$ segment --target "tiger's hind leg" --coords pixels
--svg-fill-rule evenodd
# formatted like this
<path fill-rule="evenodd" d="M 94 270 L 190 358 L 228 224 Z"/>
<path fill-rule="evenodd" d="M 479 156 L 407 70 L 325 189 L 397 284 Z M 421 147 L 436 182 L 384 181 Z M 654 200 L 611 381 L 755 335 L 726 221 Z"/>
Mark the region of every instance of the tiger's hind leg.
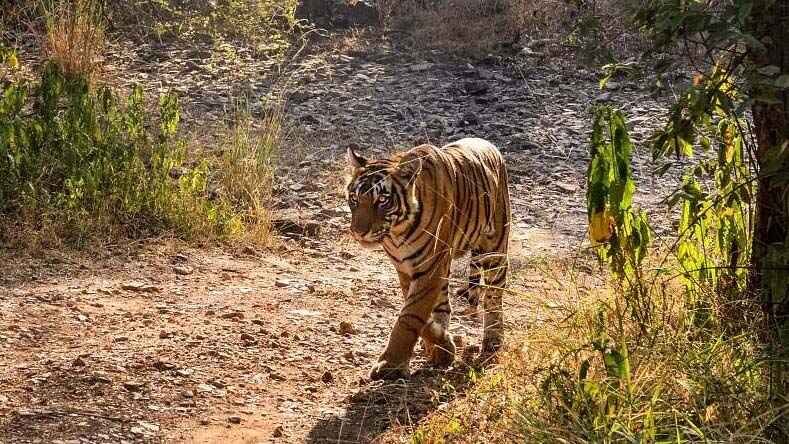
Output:
<path fill-rule="evenodd" d="M 468 271 L 468 280 L 465 286 L 459 289 L 456 293 L 457 296 L 467 301 L 471 306 L 476 308 L 479 304 L 481 297 L 480 297 L 483 289 L 481 280 L 482 276 L 482 265 L 479 260 L 479 252 L 475 251 L 472 251 Z"/>
<path fill-rule="evenodd" d="M 483 277 L 485 289 L 483 303 L 483 329 L 482 356 L 488 356 L 498 351 L 503 341 L 503 295 L 506 284 L 508 269 L 508 259 L 505 247 L 504 251 L 488 253 L 481 258 L 483 269 Z"/>

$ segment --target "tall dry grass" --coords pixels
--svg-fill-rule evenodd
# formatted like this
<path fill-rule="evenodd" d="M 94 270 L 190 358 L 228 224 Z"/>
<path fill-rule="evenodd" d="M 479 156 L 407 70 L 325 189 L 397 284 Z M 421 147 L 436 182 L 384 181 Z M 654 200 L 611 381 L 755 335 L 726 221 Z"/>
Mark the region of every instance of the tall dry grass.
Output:
<path fill-rule="evenodd" d="M 55 63 L 65 75 L 74 78 L 85 78 L 91 81 L 95 80 L 101 69 L 101 56 L 105 48 L 106 38 L 102 4 L 97 0 L 43 0 L 41 6 L 45 22 L 45 31 L 42 37 L 42 46 L 46 58 Z"/>
<path fill-rule="evenodd" d="M 212 163 L 213 176 L 211 180 L 215 184 L 220 198 L 239 215 L 244 226 L 243 234 L 245 238 L 259 244 L 268 244 L 270 240 L 270 203 L 274 178 L 274 170 L 284 136 L 283 121 L 283 100 L 277 99 L 275 103 L 266 110 L 261 118 L 255 120 L 247 107 L 243 105 L 238 106 L 231 124 L 220 130 L 219 153 Z"/>

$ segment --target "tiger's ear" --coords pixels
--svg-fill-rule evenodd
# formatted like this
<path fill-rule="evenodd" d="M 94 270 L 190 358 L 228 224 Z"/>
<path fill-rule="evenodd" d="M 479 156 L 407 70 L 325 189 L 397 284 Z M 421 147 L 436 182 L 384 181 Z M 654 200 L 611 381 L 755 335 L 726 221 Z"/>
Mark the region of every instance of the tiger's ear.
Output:
<path fill-rule="evenodd" d="M 367 163 L 367 159 L 357 154 L 352 146 L 349 146 L 347 150 L 347 158 L 349 165 L 356 169 L 363 168 Z"/>

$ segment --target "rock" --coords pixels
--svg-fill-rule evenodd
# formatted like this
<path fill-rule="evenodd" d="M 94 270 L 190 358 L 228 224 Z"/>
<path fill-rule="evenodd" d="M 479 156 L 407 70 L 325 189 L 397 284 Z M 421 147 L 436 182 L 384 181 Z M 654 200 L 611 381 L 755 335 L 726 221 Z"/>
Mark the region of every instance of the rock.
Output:
<path fill-rule="evenodd" d="M 467 94 L 472 95 L 481 95 L 487 93 L 489 90 L 489 86 L 485 82 L 477 81 L 468 81 L 464 83 L 463 88 Z"/>
<path fill-rule="evenodd" d="M 258 343 L 257 339 L 252 335 L 247 333 L 242 333 L 241 336 L 241 340 L 244 346 L 252 346 Z"/>
<path fill-rule="evenodd" d="M 198 385 L 197 384 L 196 389 L 198 393 L 209 393 L 214 391 L 215 390 L 214 386 L 208 384 L 202 383 Z"/>
<path fill-rule="evenodd" d="M 521 54 L 528 57 L 541 58 L 545 56 L 544 52 L 535 51 L 531 48 L 529 47 L 525 47 L 521 50 Z"/>
<path fill-rule="evenodd" d="M 600 94 L 595 98 L 595 102 L 607 102 L 612 100 L 612 93 L 610 92 L 604 92 Z"/>
<path fill-rule="evenodd" d="M 239 416 L 234 415 L 229 417 L 228 418 L 228 422 L 232 424 L 239 424 L 242 422 L 242 418 Z"/>
<path fill-rule="evenodd" d="M 91 384 L 108 384 L 112 382 L 112 380 L 106 372 L 100 371 L 95 371 L 89 376 L 85 378 L 85 381 Z"/>
<path fill-rule="evenodd" d="M 555 184 L 559 189 L 565 192 L 570 193 L 574 193 L 578 191 L 579 189 L 578 185 L 568 183 L 559 181 L 555 182 Z"/>
<path fill-rule="evenodd" d="M 140 282 L 131 282 L 122 284 L 121 288 L 125 290 L 139 292 L 155 293 L 160 291 L 161 289 L 153 285 Z"/>
<path fill-rule="evenodd" d="M 321 377 L 321 381 L 327 384 L 329 384 L 333 382 L 334 381 L 334 377 L 332 373 L 328 370 L 325 370 Z"/>
<path fill-rule="evenodd" d="M 284 435 L 284 431 L 282 426 L 277 426 L 274 430 L 272 436 L 276 438 L 283 437 Z"/>
<path fill-rule="evenodd" d="M 192 267 L 185 265 L 181 265 L 173 267 L 173 271 L 178 275 L 188 275 L 192 274 L 194 270 Z"/>
<path fill-rule="evenodd" d="M 161 371 L 172 370 L 178 367 L 175 363 L 166 360 L 162 358 L 160 358 L 155 361 L 153 365 L 156 369 Z"/>
<path fill-rule="evenodd" d="M 321 316 L 322 312 L 318 311 L 303 309 L 297 309 L 295 310 L 291 310 L 287 313 L 298 316 L 311 317 Z"/>
<path fill-rule="evenodd" d="M 159 337 L 161 339 L 167 339 L 172 337 L 175 335 L 171 332 L 170 332 L 162 330 L 161 332 L 160 330 Z"/>
<path fill-rule="evenodd" d="M 469 112 L 465 112 L 461 120 L 460 121 L 458 126 L 464 127 L 467 126 L 475 126 L 479 124 L 479 117 L 475 113 Z"/>
<path fill-rule="evenodd" d="M 271 227 L 282 235 L 290 237 L 297 237 L 297 238 L 306 236 L 310 237 L 314 237 L 318 235 L 320 231 L 320 225 L 318 222 L 311 220 L 302 221 L 291 218 L 280 218 L 271 220 Z"/>
<path fill-rule="evenodd" d="M 350 322 L 346 321 L 341 321 L 339 325 L 339 330 L 338 330 L 341 335 L 348 336 L 352 335 L 356 333 L 356 330 L 354 326 Z"/>
<path fill-rule="evenodd" d="M 83 357 L 78 356 L 78 357 L 73 360 L 75 361 L 72 361 L 72 366 L 75 367 L 83 367 L 87 364 L 86 363 L 82 358 Z"/>
<path fill-rule="evenodd" d="M 245 316 L 243 312 L 237 311 L 233 311 L 235 312 L 224 313 L 219 316 L 220 318 L 225 319 L 232 319 L 237 321 L 242 320 L 246 317 Z"/>
<path fill-rule="evenodd" d="M 421 72 L 426 71 L 435 66 L 431 63 L 418 63 L 409 66 L 407 71 L 414 72 Z"/>
<path fill-rule="evenodd" d="M 178 376 L 185 377 L 192 376 L 190 375 L 194 374 L 194 369 L 188 368 L 184 369 L 180 369 L 176 371 L 176 373 Z"/>
<path fill-rule="evenodd" d="M 281 278 L 277 278 L 274 283 L 275 287 L 280 288 L 285 288 L 290 286 L 291 282 L 287 279 Z"/>
<path fill-rule="evenodd" d="M 127 391 L 132 392 L 138 392 L 142 390 L 145 385 L 144 383 L 136 381 L 124 381 L 123 386 Z"/>

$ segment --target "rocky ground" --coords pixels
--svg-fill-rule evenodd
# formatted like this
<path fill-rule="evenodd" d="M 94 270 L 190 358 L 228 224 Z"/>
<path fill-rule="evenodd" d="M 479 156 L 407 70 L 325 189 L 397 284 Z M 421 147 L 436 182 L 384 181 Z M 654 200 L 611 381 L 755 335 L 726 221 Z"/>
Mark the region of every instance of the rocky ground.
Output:
<path fill-rule="evenodd" d="M 346 235 L 349 216 L 342 198 L 343 152 L 351 142 L 370 157 L 424 142 L 442 144 L 467 135 L 483 137 L 499 145 L 509 165 L 514 214 L 512 295 L 507 298 L 508 328 L 514 332 L 547 318 L 557 285 L 545 276 L 544 264 L 580 257 L 585 262 L 585 181 L 590 108 L 596 102 L 614 102 L 628 113 L 635 141 L 643 141 L 661 120 L 667 105 L 651 95 L 645 83 L 620 80 L 607 92 L 599 92 L 596 73 L 564 62 L 524 55 L 473 63 L 434 53 L 416 53 L 385 40 L 349 33 L 323 43 L 320 50 L 308 51 L 278 76 L 271 75 L 278 65 L 237 48 L 182 49 L 165 45 L 127 45 L 108 57 L 108 73 L 119 88 L 140 81 L 149 92 L 174 88 L 183 95 L 187 132 L 222 120 L 240 94 L 250 96 L 253 115 L 263 113 L 272 102 L 258 99 L 286 84 L 290 93 L 284 110 L 289 136 L 280 170 L 273 213 L 281 240 L 279 249 L 265 250 L 237 247 L 201 249 L 163 240 L 151 240 L 138 245 L 115 245 L 91 253 L 1 253 L 0 291 L 0 442 L 370 442 L 388 429 L 409 430 L 420 418 L 462 393 L 469 368 L 462 359 L 448 372 L 435 372 L 415 362 L 416 375 L 409 382 L 371 383 L 363 378 L 385 342 L 401 298 L 394 274 L 381 253 L 361 250 Z M 640 189 L 654 197 L 639 202 L 656 213 L 660 194 L 671 186 L 651 177 L 647 150 L 640 145 L 636 168 Z M 481 326 L 473 314 L 460 315 L 452 330 L 473 354 Z"/>

